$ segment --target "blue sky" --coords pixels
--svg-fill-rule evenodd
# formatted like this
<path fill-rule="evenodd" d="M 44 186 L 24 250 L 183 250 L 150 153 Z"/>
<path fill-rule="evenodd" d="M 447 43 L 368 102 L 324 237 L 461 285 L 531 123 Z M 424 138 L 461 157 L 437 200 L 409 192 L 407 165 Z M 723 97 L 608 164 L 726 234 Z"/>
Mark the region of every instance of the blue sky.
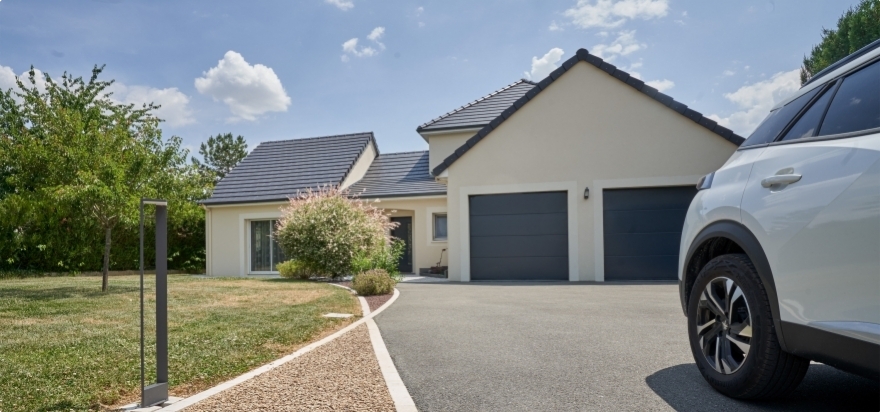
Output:
<path fill-rule="evenodd" d="M 821 28 L 834 28 L 840 15 L 858 0 L 816 1 L 555 0 L 419 1 L 365 0 L 235 1 L 132 1 L 126 0 L 52 1 L 0 0 L 0 87 L 9 88 L 31 65 L 58 78 L 65 71 L 87 77 L 93 64 L 106 64 L 105 79 L 116 79 L 115 99 L 126 102 L 154 101 L 163 105 L 164 134 L 181 136 L 191 149 L 211 135 L 227 131 L 245 136 L 252 148 L 262 141 L 367 131 L 375 131 L 381 152 L 424 150 L 428 146 L 414 131 L 418 125 L 530 74 L 536 81 L 582 47 L 630 71 L 688 105 L 746 136 L 774 103 L 799 87 L 796 70 L 813 45 L 820 41 Z"/>

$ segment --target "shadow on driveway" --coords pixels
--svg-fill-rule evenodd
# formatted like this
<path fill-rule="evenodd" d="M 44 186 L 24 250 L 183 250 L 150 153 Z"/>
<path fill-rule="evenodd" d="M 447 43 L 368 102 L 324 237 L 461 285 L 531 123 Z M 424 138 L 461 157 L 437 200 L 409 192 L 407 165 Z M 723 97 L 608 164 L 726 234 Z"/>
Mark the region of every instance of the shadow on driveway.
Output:
<path fill-rule="evenodd" d="M 729 398 L 715 391 L 702 377 L 694 363 L 678 365 L 663 369 L 649 376 L 645 380 L 648 386 L 672 408 L 679 411 L 696 411 L 709 410 L 740 411 L 765 410 L 776 411 L 827 411 L 831 410 L 862 411 L 880 411 L 880 386 L 877 382 L 846 373 L 826 365 L 818 364 L 811 364 L 808 373 L 797 389 L 787 398 L 769 402 L 747 402 Z"/>

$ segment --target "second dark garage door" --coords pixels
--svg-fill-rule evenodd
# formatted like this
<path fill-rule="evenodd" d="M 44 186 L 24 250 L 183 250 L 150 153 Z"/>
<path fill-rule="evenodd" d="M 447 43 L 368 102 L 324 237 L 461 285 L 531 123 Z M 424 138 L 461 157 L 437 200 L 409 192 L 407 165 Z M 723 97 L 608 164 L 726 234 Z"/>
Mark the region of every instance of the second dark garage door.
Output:
<path fill-rule="evenodd" d="M 677 271 L 679 247 L 685 215 L 689 205 L 696 193 L 696 188 L 692 186 L 672 187 L 623 189 L 607 189 L 603 191 L 604 225 L 604 272 L 606 281 L 678 280 Z"/>
<path fill-rule="evenodd" d="M 542 192 L 470 196 L 469 203 L 471 280 L 568 280 L 568 245 L 567 192 Z"/>

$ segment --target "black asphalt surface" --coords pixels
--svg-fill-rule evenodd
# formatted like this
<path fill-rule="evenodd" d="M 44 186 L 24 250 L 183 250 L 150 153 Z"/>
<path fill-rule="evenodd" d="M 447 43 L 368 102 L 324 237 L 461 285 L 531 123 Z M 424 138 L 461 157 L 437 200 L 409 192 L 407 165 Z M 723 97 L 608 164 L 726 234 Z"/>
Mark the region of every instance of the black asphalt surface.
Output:
<path fill-rule="evenodd" d="M 671 410 L 687 411 L 820 410 L 880 410 L 880 388 L 876 382 L 813 363 L 803 383 L 789 398 L 768 403 L 738 402 L 717 393 L 704 381 L 694 364 L 686 338 L 686 325 L 678 300 L 676 284 L 599 284 L 483 283 L 455 284 L 401 283 L 399 299 L 376 318 L 386 344 L 403 380 L 420 411 L 558 411 L 581 410 Z"/>

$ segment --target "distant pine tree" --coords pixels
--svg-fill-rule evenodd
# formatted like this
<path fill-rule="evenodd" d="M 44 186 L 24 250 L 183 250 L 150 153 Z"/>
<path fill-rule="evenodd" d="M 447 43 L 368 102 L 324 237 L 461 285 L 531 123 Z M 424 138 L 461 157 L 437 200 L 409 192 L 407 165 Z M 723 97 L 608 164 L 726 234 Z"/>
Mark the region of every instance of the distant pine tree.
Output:
<path fill-rule="evenodd" d="M 872 42 L 880 38 L 880 0 L 862 0 L 858 5 L 846 11 L 840 18 L 836 30 L 822 29 L 822 42 L 814 47 L 809 56 L 805 56 L 801 70 L 801 81 L 803 85 L 814 75 L 830 65 Z"/>
<path fill-rule="evenodd" d="M 247 149 L 247 144 L 244 138 L 240 135 L 234 138 L 230 132 L 209 137 L 208 141 L 201 143 L 199 153 L 203 158 L 203 162 L 193 157 L 192 162 L 205 172 L 213 176 L 213 181 L 218 181 L 223 178 L 248 154 Z"/>

